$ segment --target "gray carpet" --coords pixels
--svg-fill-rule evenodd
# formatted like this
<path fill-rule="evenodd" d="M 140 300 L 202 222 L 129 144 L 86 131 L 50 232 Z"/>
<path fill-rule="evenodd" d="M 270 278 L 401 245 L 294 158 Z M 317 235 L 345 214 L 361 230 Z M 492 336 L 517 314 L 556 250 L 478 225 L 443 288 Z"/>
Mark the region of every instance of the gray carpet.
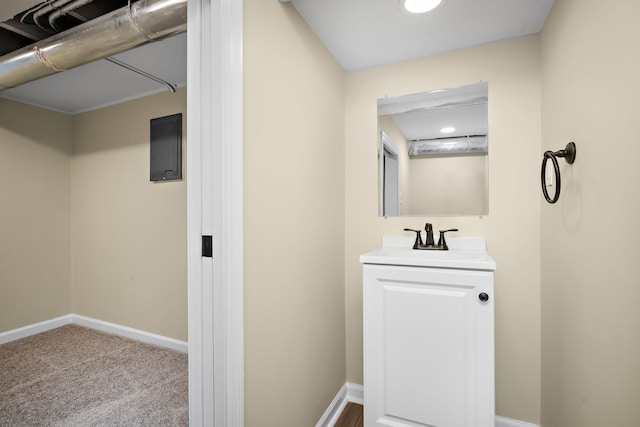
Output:
<path fill-rule="evenodd" d="M 73 325 L 68 325 L 53 330 L 5 344 L 0 346 L 0 426 L 30 426 L 188 426 L 187 355 L 182 353 Z"/>

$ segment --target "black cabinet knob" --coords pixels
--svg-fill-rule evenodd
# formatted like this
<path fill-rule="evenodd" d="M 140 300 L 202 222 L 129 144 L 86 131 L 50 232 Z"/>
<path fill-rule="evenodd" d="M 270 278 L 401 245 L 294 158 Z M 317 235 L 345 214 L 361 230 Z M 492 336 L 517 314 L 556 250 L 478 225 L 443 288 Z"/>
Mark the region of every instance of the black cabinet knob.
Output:
<path fill-rule="evenodd" d="M 480 301 L 485 302 L 489 300 L 489 298 L 488 294 L 483 292 L 484 293 L 480 293 L 479 296 Z"/>

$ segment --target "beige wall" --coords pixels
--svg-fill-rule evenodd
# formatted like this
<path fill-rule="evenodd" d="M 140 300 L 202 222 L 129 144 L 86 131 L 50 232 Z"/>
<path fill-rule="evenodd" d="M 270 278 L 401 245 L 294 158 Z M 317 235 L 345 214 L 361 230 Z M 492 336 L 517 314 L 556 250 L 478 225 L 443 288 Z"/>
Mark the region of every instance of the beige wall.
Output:
<path fill-rule="evenodd" d="M 187 340 L 187 295 L 186 180 L 153 183 L 149 181 L 149 135 L 150 119 L 178 113 L 183 113 L 183 165 L 186 153 L 186 89 L 179 89 L 176 94 L 164 93 L 73 116 L 73 155 L 71 163 L 71 254 L 72 312 L 181 340 Z"/>
<path fill-rule="evenodd" d="M 69 229 L 70 193 L 71 117 L 3 99 L 0 100 L 0 257 L 0 332 L 9 330 L 68 314 L 70 310 L 70 246 Z"/>
<path fill-rule="evenodd" d="M 575 141 L 577 148 L 576 162 L 570 166 L 561 159 L 562 191 L 557 205 L 549 205 L 542 199 L 541 231 L 542 277 L 542 418 L 544 427 L 589 427 L 638 425 L 640 418 L 640 269 L 638 245 L 640 238 L 640 167 L 639 120 L 640 28 L 636 20 L 640 14 L 640 2 L 623 0 L 604 2 L 593 0 L 556 0 L 541 36 L 543 91 L 543 127 L 542 150 L 563 148 L 568 141 Z"/>
<path fill-rule="evenodd" d="M 247 0 L 244 4 L 244 87 L 245 99 L 244 122 L 244 202 L 245 372 L 246 427 L 295 427 L 315 425 L 345 381 L 344 226 L 344 73 L 291 5 L 275 1 Z"/>
<path fill-rule="evenodd" d="M 538 423 L 540 415 L 540 313 L 539 192 L 540 104 L 540 70 L 538 36 L 531 36 L 396 65 L 347 74 L 345 159 L 346 163 L 346 266 L 347 380 L 362 384 L 362 277 L 358 256 L 378 247 L 384 234 L 401 234 L 404 227 L 421 228 L 428 219 L 436 229 L 453 227 L 460 228 L 459 236 L 486 236 L 489 250 L 497 263 L 495 287 L 496 291 L 496 406 L 498 415 Z M 489 214 L 481 217 L 378 218 L 377 213 L 376 99 L 388 96 L 395 96 L 473 83 L 486 80 L 489 84 L 489 124 L 490 146 L 489 173 Z"/>
<path fill-rule="evenodd" d="M 488 166 L 488 156 L 480 155 L 455 155 L 451 156 L 421 156 L 412 158 L 409 163 L 411 190 L 408 197 L 412 200 L 412 213 L 425 215 L 425 213 L 442 214 L 449 215 L 453 213 L 460 215 L 475 215 L 488 212 L 487 201 L 488 181 L 486 177 Z"/>
<path fill-rule="evenodd" d="M 408 154 L 408 142 L 390 115 L 378 116 L 378 131 L 384 131 L 399 151 L 399 175 L 401 207 L 400 211 L 402 215 L 420 216 L 428 213 L 450 215 L 454 213 L 461 215 L 484 213 L 488 212 L 488 183 L 487 179 L 488 157 L 476 155 L 430 156 L 421 156 L 410 158 Z"/>

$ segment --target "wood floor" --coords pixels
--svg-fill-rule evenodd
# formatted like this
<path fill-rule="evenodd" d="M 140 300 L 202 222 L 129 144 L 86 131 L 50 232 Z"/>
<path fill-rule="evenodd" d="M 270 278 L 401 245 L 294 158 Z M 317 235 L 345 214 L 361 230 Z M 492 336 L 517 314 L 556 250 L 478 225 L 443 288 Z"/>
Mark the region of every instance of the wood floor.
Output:
<path fill-rule="evenodd" d="M 363 406 L 358 404 L 352 403 L 348 403 L 337 422 L 336 421 L 335 427 L 363 427 Z"/>

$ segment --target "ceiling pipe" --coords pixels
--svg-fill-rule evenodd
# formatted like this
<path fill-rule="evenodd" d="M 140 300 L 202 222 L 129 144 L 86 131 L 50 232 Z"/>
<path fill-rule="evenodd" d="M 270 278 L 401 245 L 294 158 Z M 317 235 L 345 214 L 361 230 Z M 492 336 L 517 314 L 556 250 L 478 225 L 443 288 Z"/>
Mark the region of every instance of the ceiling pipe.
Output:
<path fill-rule="evenodd" d="M 48 16 L 49 26 L 55 31 L 59 31 L 55 25 L 55 21 L 61 17 L 72 12 L 81 7 L 88 4 L 93 2 L 95 0 L 75 0 L 70 3 L 65 5 L 62 7 L 57 9 Z M 89 20 L 85 18 L 80 20 L 83 22 L 87 22 Z"/>
<path fill-rule="evenodd" d="M 34 12 L 32 19 L 37 26 L 46 31 L 49 31 L 39 23 L 39 18 L 58 9 L 71 2 L 73 0 L 59 0 L 46 4 Z"/>
<path fill-rule="evenodd" d="M 10 88 L 128 50 L 146 43 L 181 33 L 187 30 L 187 0 L 141 0 L 58 34 L 0 57 L 0 91 Z"/>

